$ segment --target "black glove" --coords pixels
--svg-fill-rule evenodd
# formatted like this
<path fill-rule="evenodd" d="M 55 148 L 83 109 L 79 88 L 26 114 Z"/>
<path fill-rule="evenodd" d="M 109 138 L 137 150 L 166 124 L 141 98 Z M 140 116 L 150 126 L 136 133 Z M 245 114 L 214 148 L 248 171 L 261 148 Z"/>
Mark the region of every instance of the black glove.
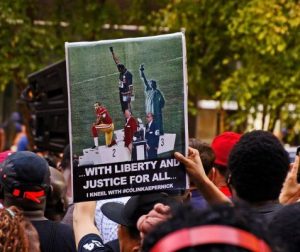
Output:
<path fill-rule="evenodd" d="M 140 68 L 139 70 L 143 72 L 144 70 L 144 65 L 142 64 L 141 63 Z"/>
<path fill-rule="evenodd" d="M 109 47 L 110 52 L 113 53 L 113 47 Z"/>

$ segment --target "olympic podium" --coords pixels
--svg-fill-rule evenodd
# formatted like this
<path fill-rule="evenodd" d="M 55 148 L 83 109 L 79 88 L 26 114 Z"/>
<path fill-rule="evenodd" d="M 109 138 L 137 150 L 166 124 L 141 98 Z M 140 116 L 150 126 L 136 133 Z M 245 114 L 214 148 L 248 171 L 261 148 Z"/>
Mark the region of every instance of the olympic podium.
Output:
<path fill-rule="evenodd" d="M 83 150 L 83 156 L 79 156 L 79 166 L 88 165 L 93 165 L 111 163 L 126 162 L 131 160 L 131 155 L 128 149 L 129 148 L 124 147 L 124 144 L 118 143 L 118 144 L 111 147 L 103 146 L 99 146 L 98 149 L 93 149 L 89 148 Z"/>
<path fill-rule="evenodd" d="M 173 151 L 174 149 L 176 137 L 176 134 L 165 133 L 164 135 L 160 136 L 159 141 L 158 149 L 157 154 L 161 154 L 166 152 Z"/>
<path fill-rule="evenodd" d="M 88 148 L 83 150 L 83 155 L 79 157 L 79 166 L 88 165 L 96 165 L 101 164 L 114 163 L 125 162 L 134 160 L 135 161 L 145 160 L 147 157 L 146 140 L 138 141 L 133 143 L 133 150 L 132 157 L 128 148 L 124 147 L 124 131 L 120 130 L 115 130 L 115 137 L 117 144 L 111 147 L 104 146 L 100 146 L 96 149 Z M 160 154 L 174 150 L 175 142 L 176 138 L 176 134 L 165 133 L 164 135 L 160 136 L 158 150 L 158 154 Z"/>
<path fill-rule="evenodd" d="M 132 160 L 137 161 L 141 160 L 145 160 L 147 156 L 146 140 L 141 140 L 143 141 L 133 141 Z"/>

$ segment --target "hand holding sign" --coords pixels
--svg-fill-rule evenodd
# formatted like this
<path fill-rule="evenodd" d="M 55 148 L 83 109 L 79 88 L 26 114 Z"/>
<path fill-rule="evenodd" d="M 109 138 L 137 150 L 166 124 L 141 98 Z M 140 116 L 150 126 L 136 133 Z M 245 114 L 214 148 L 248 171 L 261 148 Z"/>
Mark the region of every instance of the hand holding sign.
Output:
<path fill-rule="evenodd" d="M 297 202 L 300 198 L 300 185 L 297 181 L 297 177 L 299 166 L 299 156 L 297 155 L 296 154 L 295 161 L 292 165 L 290 170 L 287 175 L 280 194 L 279 198 L 279 202 L 282 204 L 291 204 Z"/>
<path fill-rule="evenodd" d="M 218 203 L 222 204 L 225 203 L 231 203 L 231 200 L 227 197 L 218 189 L 216 185 L 211 182 L 205 173 L 200 157 L 198 150 L 189 147 L 188 153 L 188 157 L 184 157 L 181 153 L 175 151 L 175 158 L 184 164 L 187 172 L 190 178 L 201 192 L 203 196 L 207 201 L 209 203 L 215 204 Z"/>

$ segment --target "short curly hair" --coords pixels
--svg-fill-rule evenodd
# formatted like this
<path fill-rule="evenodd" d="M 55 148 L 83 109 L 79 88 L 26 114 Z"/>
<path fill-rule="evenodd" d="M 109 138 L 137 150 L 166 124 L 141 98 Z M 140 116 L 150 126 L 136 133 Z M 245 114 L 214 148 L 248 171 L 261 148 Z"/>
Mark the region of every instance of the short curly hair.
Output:
<path fill-rule="evenodd" d="M 229 157 L 228 167 L 231 174 L 230 183 L 235 190 L 239 198 L 251 203 L 256 203 L 278 199 L 282 185 L 289 169 L 289 158 L 287 153 L 278 139 L 270 132 L 259 130 L 253 131 L 243 135 L 238 143 L 233 148 Z"/>

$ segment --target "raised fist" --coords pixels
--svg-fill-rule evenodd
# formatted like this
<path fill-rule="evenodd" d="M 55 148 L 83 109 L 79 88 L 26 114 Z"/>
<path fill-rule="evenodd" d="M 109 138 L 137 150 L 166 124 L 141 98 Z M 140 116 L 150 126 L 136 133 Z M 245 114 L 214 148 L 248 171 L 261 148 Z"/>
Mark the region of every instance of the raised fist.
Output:
<path fill-rule="evenodd" d="M 144 65 L 142 64 L 141 63 L 139 71 L 140 70 L 142 73 L 144 70 Z"/>
<path fill-rule="evenodd" d="M 113 46 L 109 47 L 110 52 L 113 53 L 113 47 L 111 47 Z"/>

